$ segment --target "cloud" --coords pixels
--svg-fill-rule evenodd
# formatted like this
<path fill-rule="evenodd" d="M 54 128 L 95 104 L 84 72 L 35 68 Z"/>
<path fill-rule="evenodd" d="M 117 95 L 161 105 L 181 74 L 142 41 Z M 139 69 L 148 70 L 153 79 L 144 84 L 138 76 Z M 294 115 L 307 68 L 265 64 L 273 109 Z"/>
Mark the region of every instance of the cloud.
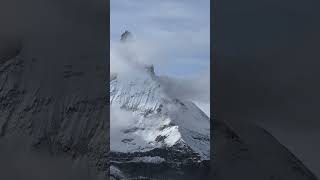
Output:
<path fill-rule="evenodd" d="M 131 124 L 134 119 L 137 118 L 133 116 L 132 112 L 124 110 L 119 107 L 115 105 L 112 105 L 110 108 L 110 113 L 112 121 L 111 120 L 111 125 L 112 127 L 111 132 L 120 132 L 119 130 L 127 129 L 129 124 Z M 114 135 L 114 133 L 110 133 L 113 135 Z"/>
<path fill-rule="evenodd" d="M 139 41 L 135 40 L 134 41 L 125 43 L 118 43 L 111 48 L 111 73 L 116 73 L 119 75 L 125 76 L 127 75 L 130 77 L 143 73 L 142 68 L 146 65 L 150 64 L 154 64 L 158 65 L 165 62 L 160 62 L 153 58 L 155 51 L 151 51 L 153 50 L 145 44 Z M 168 94 L 174 98 L 178 98 L 185 99 L 202 102 L 209 102 L 210 96 L 210 70 L 211 69 L 207 68 L 202 71 L 196 75 L 188 76 L 184 76 L 188 78 L 176 78 L 168 76 L 163 76 L 160 78 L 161 82 L 164 86 L 165 90 Z M 156 70 L 159 66 L 155 66 Z M 180 68 L 179 66 L 174 68 Z M 179 62 L 182 64 L 184 62 Z"/>
<path fill-rule="evenodd" d="M 146 56 L 146 58 L 152 58 L 151 62 L 157 66 L 157 71 L 163 74 L 175 75 L 177 71 L 181 72 L 185 69 L 190 69 L 195 66 L 195 73 L 205 66 L 209 66 L 210 58 L 210 15 L 209 0 L 201 0 L 196 2 L 192 1 L 171 1 L 167 0 L 161 1 L 111 0 L 111 46 L 117 43 L 121 34 L 124 30 L 128 30 L 132 32 L 136 38 L 146 46 L 139 46 L 139 50 L 144 53 L 152 52 L 152 57 Z M 171 68 L 172 64 L 176 64 L 180 63 L 180 68 L 175 69 Z M 184 61 L 183 63 L 179 62 Z"/>
<path fill-rule="evenodd" d="M 164 77 L 161 78 L 161 82 L 164 86 L 163 85 L 164 89 L 168 95 L 174 98 L 178 98 L 187 100 L 203 102 L 209 102 L 210 96 L 210 76 L 205 73 L 196 77 L 188 79 L 180 79 L 176 78 Z"/>
<path fill-rule="evenodd" d="M 132 72 L 132 66 L 138 66 L 142 64 L 154 64 L 156 75 L 167 76 L 162 78 L 163 83 L 168 94 L 173 97 L 196 102 L 203 110 L 207 112 L 209 108 L 210 90 L 210 10 L 210 0 L 190 1 L 166 0 L 162 1 L 130 0 L 111 0 L 111 71 L 118 72 L 131 76 L 138 72 Z M 126 45 L 119 43 L 120 36 L 125 30 L 129 30 L 134 35 L 134 41 L 126 44 Z"/>
<path fill-rule="evenodd" d="M 207 71 L 203 72 L 197 76 L 190 78 L 180 79 L 182 78 L 174 78 L 165 76 L 160 78 L 162 84 L 165 92 L 166 92 L 166 94 L 173 98 L 177 98 L 183 100 L 188 100 L 193 102 L 203 111 L 209 116 L 210 116 L 210 75 L 209 68 Z"/>

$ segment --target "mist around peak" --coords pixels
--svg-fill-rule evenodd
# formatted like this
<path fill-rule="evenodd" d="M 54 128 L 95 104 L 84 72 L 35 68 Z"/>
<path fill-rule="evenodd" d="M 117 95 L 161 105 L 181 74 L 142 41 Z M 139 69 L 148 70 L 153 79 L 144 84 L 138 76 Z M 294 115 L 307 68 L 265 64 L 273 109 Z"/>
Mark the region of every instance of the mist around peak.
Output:
<path fill-rule="evenodd" d="M 122 74 L 129 74 L 133 75 L 137 73 L 143 73 L 145 67 L 150 66 L 154 63 L 151 59 L 155 59 L 153 55 L 154 55 L 154 48 L 149 44 L 145 41 L 133 37 L 133 35 L 129 31 L 125 31 L 121 36 L 120 41 L 112 43 L 110 51 L 110 57 L 111 73 Z"/>
<path fill-rule="evenodd" d="M 161 55 L 158 53 L 162 50 L 157 48 L 157 46 L 148 41 L 136 36 L 131 31 L 124 31 L 117 42 L 112 43 L 110 51 L 111 80 L 116 77 L 124 79 L 141 79 L 152 76 L 157 76 L 159 81 L 162 85 L 165 92 L 172 97 L 191 101 L 201 106 L 199 107 L 210 117 L 209 108 L 210 110 L 210 71 L 209 67 L 196 75 L 190 75 L 186 72 L 185 78 L 172 77 L 163 73 L 160 69 L 171 66 L 170 60 L 160 59 Z M 181 66 L 176 66 L 177 69 L 184 69 L 183 62 L 182 62 Z"/>

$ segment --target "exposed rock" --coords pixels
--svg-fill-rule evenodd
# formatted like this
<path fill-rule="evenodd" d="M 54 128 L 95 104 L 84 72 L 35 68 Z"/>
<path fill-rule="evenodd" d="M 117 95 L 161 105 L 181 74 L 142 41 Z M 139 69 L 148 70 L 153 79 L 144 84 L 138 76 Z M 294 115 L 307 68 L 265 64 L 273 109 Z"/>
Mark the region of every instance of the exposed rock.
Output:
<path fill-rule="evenodd" d="M 145 65 L 144 67 L 148 74 L 150 74 L 153 78 L 155 75 L 154 67 L 151 63 L 151 65 Z"/>
<path fill-rule="evenodd" d="M 213 134 L 214 139 L 213 160 L 211 163 L 212 170 L 211 178 L 219 180 L 248 179 L 271 180 L 276 180 L 280 179 L 289 180 L 317 180 L 317 177 L 299 160 L 286 148 L 277 141 L 273 136 L 263 129 L 253 124 L 244 122 L 234 123 L 229 123 L 225 121 L 215 120 Z"/>
<path fill-rule="evenodd" d="M 105 179 L 109 169 L 107 158 L 109 146 L 108 137 L 108 100 L 105 85 L 108 80 L 107 68 L 108 69 L 106 49 L 107 45 L 106 39 L 107 35 L 105 16 L 103 16 L 106 6 L 104 1 L 80 1 L 70 0 L 61 2 L 49 0 L 26 2 L 16 0 L 15 9 L 6 12 L 14 12 L 16 18 L 29 23 L 11 21 L 10 24 L 19 23 L 19 35 L 23 36 L 21 46 L 11 46 L 3 49 L 1 43 L 0 56 L 0 139 L 8 139 L 16 133 L 30 139 L 29 146 L 36 152 L 47 152 L 50 158 L 72 159 L 71 164 L 84 157 L 88 167 L 84 168 L 94 174 L 105 173 Z M 11 148 L 12 153 L 19 150 Z M 2 171 L 10 171 L 10 169 L 2 169 Z M 16 4 L 20 4 L 17 8 Z"/>
<path fill-rule="evenodd" d="M 132 36 L 131 32 L 130 32 L 126 30 L 121 36 L 121 37 L 120 41 L 122 42 L 126 42 L 132 38 Z"/>

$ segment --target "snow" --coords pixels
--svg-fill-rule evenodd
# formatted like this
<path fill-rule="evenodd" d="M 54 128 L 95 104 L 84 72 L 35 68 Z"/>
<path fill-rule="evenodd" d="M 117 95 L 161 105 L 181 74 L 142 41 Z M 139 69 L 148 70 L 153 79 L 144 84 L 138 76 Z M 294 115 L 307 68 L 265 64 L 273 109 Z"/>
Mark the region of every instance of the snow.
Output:
<path fill-rule="evenodd" d="M 129 71 L 135 73 L 121 73 L 111 79 L 110 86 L 111 122 L 111 130 L 110 135 L 111 143 L 110 145 L 111 151 L 120 152 L 143 152 L 151 150 L 155 148 L 171 147 L 179 142 L 189 146 L 192 150 L 200 155 L 202 159 L 210 159 L 210 122 L 209 117 L 192 102 L 178 99 L 174 99 L 168 96 L 164 90 L 163 84 L 161 84 L 157 76 L 141 70 L 141 69 Z"/>
<path fill-rule="evenodd" d="M 120 179 L 125 179 L 125 177 L 123 173 L 116 167 L 111 165 L 110 168 L 110 174 L 112 174 L 112 176 L 114 176 L 110 178 L 113 179 L 115 179 L 113 177 L 115 177 L 115 178 Z"/>
<path fill-rule="evenodd" d="M 160 163 L 165 162 L 165 159 L 158 156 L 150 157 L 152 156 L 146 156 L 142 157 L 136 157 L 130 162 L 138 162 L 151 163 L 156 164 Z"/>
<path fill-rule="evenodd" d="M 200 108 L 209 118 L 210 116 L 210 103 L 211 102 L 207 103 L 202 102 L 197 101 L 193 102 L 196 106 Z"/>

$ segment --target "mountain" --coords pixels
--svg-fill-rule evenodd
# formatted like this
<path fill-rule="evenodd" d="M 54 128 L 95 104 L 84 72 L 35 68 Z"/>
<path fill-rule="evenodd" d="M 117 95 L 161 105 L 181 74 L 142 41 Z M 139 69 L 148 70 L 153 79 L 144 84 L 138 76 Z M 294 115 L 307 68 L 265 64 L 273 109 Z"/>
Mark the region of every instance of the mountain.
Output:
<path fill-rule="evenodd" d="M 119 144 L 111 138 L 111 150 L 122 152 L 147 151 L 159 147 L 165 146 L 170 147 L 177 144 L 187 145 L 198 154 L 201 159 L 209 159 L 209 144 L 210 140 L 209 136 L 210 132 L 209 123 L 209 119 L 196 105 L 189 101 L 185 101 L 177 99 L 173 99 L 166 95 L 158 78 L 151 69 L 150 73 L 144 73 L 136 74 L 127 78 L 123 77 L 119 78 L 114 78 L 110 83 L 110 101 L 112 109 L 118 107 L 123 111 L 132 112 L 132 121 L 128 120 L 122 132 L 122 139 Z M 125 141 L 126 137 L 132 140 Z M 112 119 L 111 124 L 114 122 Z"/>
<path fill-rule="evenodd" d="M 237 122 L 215 119 L 210 139 L 210 120 L 198 107 L 191 102 L 171 97 L 166 92 L 165 84 L 161 84 L 168 77 L 162 77 L 155 74 L 153 66 L 145 66 L 140 68 L 132 70 L 125 74 L 112 74 L 110 82 L 111 125 L 110 132 L 111 143 L 110 152 L 111 168 L 110 166 L 111 179 L 204 179 L 231 180 L 239 178 L 266 180 L 317 180 L 317 178 L 301 161 L 266 130 L 252 123 L 244 121 Z M 210 156 L 210 141 L 212 137 L 214 146 Z"/>
<path fill-rule="evenodd" d="M 213 131 L 212 135 L 214 138 L 213 160 L 211 163 L 212 171 L 211 177 L 214 179 L 223 180 L 231 180 L 240 178 L 243 179 L 275 180 L 317 180 L 318 178 L 292 153 L 267 131 L 251 122 L 241 121 L 241 122 L 221 120 L 215 120 L 213 126 Z"/>
<path fill-rule="evenodd" d="M 89 166 L 99 172 L 106 170 L 107 134 L 105 123 L 106 111 L 106 95 L 99 92 L 103 90 L 93 90 L 97 93 L 89 93 L 90 90 L 81 87 L 83 82 L 89 82 L 93 74 L 91 70 L 80 67 L 75 64 L 68 64 L 67 62 L 54 70 L 49 70 L 49 72 L 44 72 L 42 68 L 48 63 L 37 58 L 27 58 L 24 50 L 16 50 L 17 53 L 3 60 L 0 64 L 0 141 L 10 137 L 21 136 L 28 139 L 29 146 L 36 150 L 40 150 L 51 153 L 50 157 L 58 157 L 65 156 L 69 159 L 77 160 L 78 159 L 87 158 Z M 96 75 L 101 74 L 100 70 Z"/>
<path fill-rule="evenodd" d="M 110 145 L 112 168 L 127 167 L 123 164 L 135 164 L 139 163 L 152 164 L 161 164 L 172 170 L 178 169 L 189 163 L 194 164 L 200 164 L 210 159 L 210 122 L 209 117 L 190 101 L 170 97 L 166 92 L 161 81 L 163 77 L 158 76 L 155 74 L 153 65 L 146 65 L 137 69 L 131 69 L 129 74 L 113 74 L 110 83 L 111 126 L 110 133 L 111 143 Z M 158 177 L 154 171 L 150 171 L 153 177 Z M 119 168 L 123 171 L 128 171 L 123 169 Z"/>
<path fill-rule="evenodd" d="M 107 92 L 104 87 L 107 80 L 106 72 L 108 67 L 106 48 L 107 30 L 105 18 L 100 14 L 105 14 L 107 2 L 102 1 L 79 1 L 71 0 L 60 2 L 52 0 L 46 0 L 42 1 L 34 0 L 28 2 L 12 0 L 14 1 L 1 1 L 0 7 L 3 8 L 0 25 L 9 31 L 0 31 L 0 146 L 1 152 L 0 173 L 1 179 L 49 179 L 92 179 L 82 175 L 86 173 L 93 175 L 102 174 L 106 175 L 109 168 L 107 158 L 109 146 Z M 68 178 L 65 172 L 72 172 L 76 172 L 77 176 L 73 178 Z M 78 169 L 73 169 L 82 159 L 84 168 Z M 2 37 L 6 37 L 7 41 L 2 41 Z M 32 152 L 27 153 L 26 148 Z"/>

